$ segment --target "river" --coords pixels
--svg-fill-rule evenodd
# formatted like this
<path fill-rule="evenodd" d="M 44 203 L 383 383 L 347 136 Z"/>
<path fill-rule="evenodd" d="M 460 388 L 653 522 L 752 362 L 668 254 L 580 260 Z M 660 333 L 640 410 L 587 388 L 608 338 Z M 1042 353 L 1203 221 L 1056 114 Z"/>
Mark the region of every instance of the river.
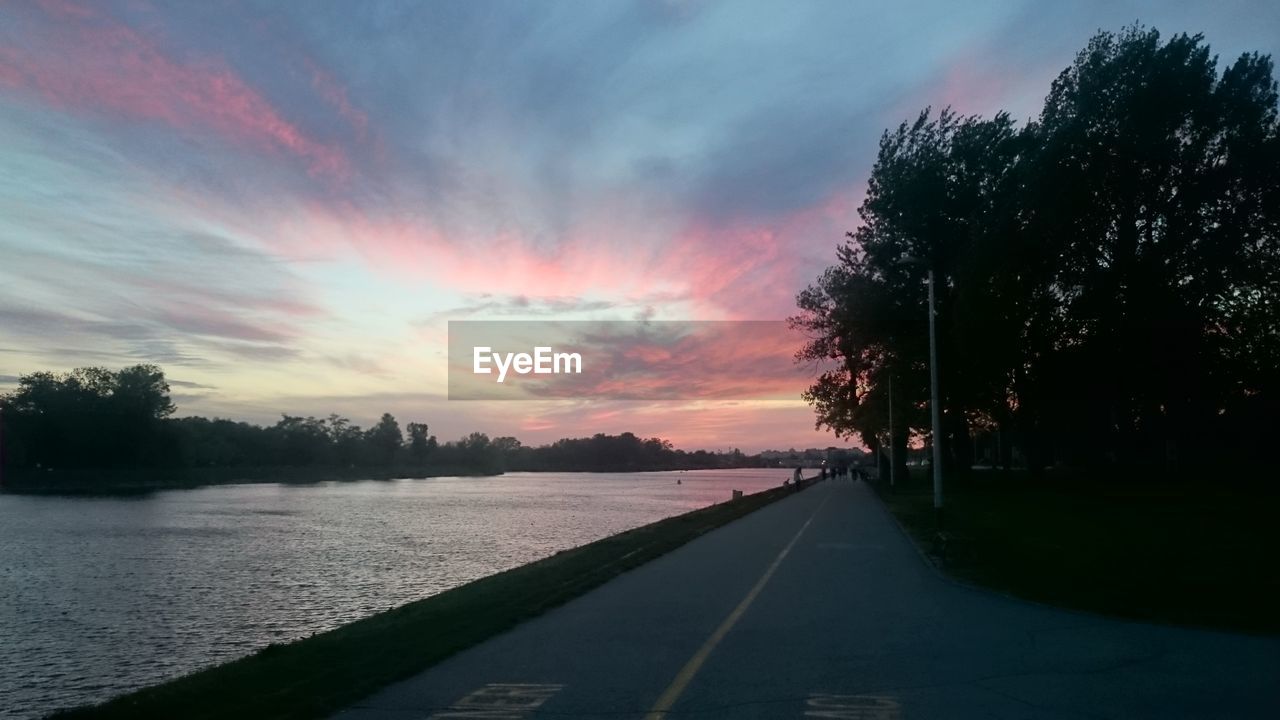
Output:
<path fill-rule="evenodd" d="M 618 532 L 728 499 L 733 488 L 753 492 L 780 485 L 789 475 L 786 469 L 606 474 L 580 473 L 512 473 L 505 476 L 301 484 L 256 483 L 161 491 L 133 496 L 0 495 L 0 718 L 34 718 L 53 710 L 93 702 L 250 653 L 271 643 L 301 638 Z"/>

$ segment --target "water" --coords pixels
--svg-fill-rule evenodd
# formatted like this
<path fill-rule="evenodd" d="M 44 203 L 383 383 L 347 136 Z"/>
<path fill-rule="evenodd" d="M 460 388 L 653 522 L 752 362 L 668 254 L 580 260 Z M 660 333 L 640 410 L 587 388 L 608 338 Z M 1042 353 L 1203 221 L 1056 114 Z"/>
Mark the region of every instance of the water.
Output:
<path fill-rule="evenodd" d="M 789 472 L 776 469 L 629 474 L 516 473 L 498 477 L 321 483 L 312 485 L 250 484 L 164 491 L 133 497 L 0 496 L 0 718 L 34 718 L 52 710 L 96 701 L 250 653 L 271 643 L 301 638 L 620 531 L 728 499 L 735 488 L 749 493 L 780 485 Z"/>

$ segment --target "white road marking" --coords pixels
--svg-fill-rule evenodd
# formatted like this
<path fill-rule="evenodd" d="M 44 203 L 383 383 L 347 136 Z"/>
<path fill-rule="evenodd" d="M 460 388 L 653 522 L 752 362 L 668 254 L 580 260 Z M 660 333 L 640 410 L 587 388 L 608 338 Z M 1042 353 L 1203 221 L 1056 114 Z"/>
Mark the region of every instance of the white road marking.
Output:
<path fill-rule="evenodd" d="M 829 491 L 821 500 L 808 518 L 774 560 L 757 582 L 737 606 L 677 674 L 675 678 L 658 699 L 644 720 L 664 720 L 671 709 L 698 672 L 716 646 L 743 615 L 768 582 L 778 568 L 830 497 Z"/>
<path fill-rule="evenodd" d="M 565 686 L 558 684 L 503 683 L 490 683 L 462 698 L 443 711 L 429 716 L 429 720 L 443 719 L 496 720 L 522 720 L 530 716 L 531 712 L 551 698 Z"/>
<path fill-rule="evenodd" d="M 873 695 L 846 695 L 823 693 L 814 693 L 807 699 L 804 717 L 838 720 L 897 720 L 901 719 L 900 707 L 896 700 L 890 697 Z"/>
<path fill-rule="evenodd" d="M 816 549 L 841 550 L 867 550 L 880 551 L 884 550 L 884 545 L 880 544 L 854 543 L 844 542 L 820 542 L 815 545 Z"/>

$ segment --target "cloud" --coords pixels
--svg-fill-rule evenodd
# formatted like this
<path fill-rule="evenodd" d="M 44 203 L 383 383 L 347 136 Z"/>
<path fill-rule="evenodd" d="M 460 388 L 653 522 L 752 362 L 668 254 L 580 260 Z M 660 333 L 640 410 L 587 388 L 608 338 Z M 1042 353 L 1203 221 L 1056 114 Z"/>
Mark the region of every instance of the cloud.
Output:
<path fill-rule="evenodd" d="M 143 312 L 127 319 L 114 319 L 92 314 L 76 315 L 35 308 L 15 306 L 0 309 L 0 338 L 25 344 L 34 340 L 40 344 L 25 352 L 31 355 L 51 357 L 142 361 L 183 365 L 208 365 L 214 355 L 223 354 L 262 361 L 283 359 L 296 356 L 299 351 L 275 341 L 285 337 L 230 316 L 205 311 L 182 314 L 164 308 Z M 50 348 L 47 343 L 66 343 L 66 348 Z M 173 341 L 171 331 L 178 331 L 178 341 Z"/>
<path fill-rule="evenodd" d="M 350 165 L 340 149 L 312 139 L 217 58 L 175 59 L 145 34 L 91 7 L 63 0 L 42 0 L 20 19 L 21 40 L 0 49 L 0 80 L 5 86 L 34 93 L 56 108 L 159 123 L 180 131 L 211 130 L 230 141 L 246 145 L 253 149 L 285 152 L 304 161 L 312 173 L 340 177 L 348 175 Z"/>
<path fill-rule="evenodd" d="M 170 386 L 196 390 L 215 390 L 216 387 L 197 382 L 172 379 L 167 379 L 167 381 Z"/>
<path fill-rule="evenodd" d="M 347 353 L 342 355 L 327 356 L 325 360 L 334 366 L 349 371 L 353 371 L 368 376 L 385 376 L 389 374 L 387 369 L 382 363 L 375 359 L 358 353 Z"/>
<path fill-rule="evenodd" d="M 782 319 L 793 312 L 794 295 L 835 259 L 834 249 L 853 226 L 881 132 L 932 104 L 986 115 L 1006 106 L 1023 119 L 1090 34 L 1140 18 L 1168 32 L 1203 30 L 1224 58 L 1248 49 L 1277 53 L 1280 4 L 1242 1 L 1228 13 L 1207 5 L 979 3 L 956 7 L 932 0 L 897 3 L 553 2 L 511 4 L 498 13 L 481 3 L 314 2 L 258 4 L 35 1 L 0 4 L 0 309 L 0 343 L 9 371 L 146 360 L 181 366 L 182 377 L 219 388 L 190 394 L 196 407 L 269 419 L 288 407 L 372 409 L 380 402 L 412 412 L 419 397 L 441 402 L 442 320 L 454 318 Z M 802 446 L 812 421 L 803 407 L 559 402 L 429 407 L 453 435 L 476 429 L 541 438 L 625 429 L 718 446 L 755 434 Z M 658 389 L 673 394 L 734 390 L 731 382 L 696 373 Z M 748 365 L 739 377 L 770 376 Z"/>
<path fill-rule="evenodd" d="M 704 322 L 555 321 L 551 322 L 493 321 L 450 323 L 449 395 L 453 399 L 539 400 L 552 399 L 703 401 L 721 399 L 796 399 L 807 383 L 806 372 L 791 361 L 802 340 L 782 321 Z M 473 347 L 490 347 L 495 353 L 528 352 L 535 346 L 550 347 L 555 352 L 576 353 L 581 357 L 580 372 L 545 375 L 509 375 L 498 385 L 494 376 L 473 373 Z"/>
<path fill-rule="evenodd" d="M 80 317 L 38 308 L 12 306 L 0 308 L 0 325 L 15 334 L 38 338 L 47 338 L 60 335 L 73 336 L 84 334 L 124 340 L 142 340 L 153 336 L 153 330 L 143 323 L 88 317 Z"/>
<path fill-rule="evenodd" d="M 185 335 L 231 339 L 270 344 L 281 344 L 291 339 L 295 334 L 285 326 L 274 326 L 245 320 L 240 314 L 220 312 L 201 305 L 178 305 L 173 303 L 151 309 L 147 314 L 156 322 Z"/>
<path fill-rule="evenodd" d="M 552 316 L 561 318 L 612 310 L 618 307 L 616 302 L 564 296 L 540 297 L 531 298 L 527 295 L 498 295 L 487 293 L 479 293 L 467 303 L 434 313 L 424 321 L 428 323 L 451 319 L 465 319 L 477 316 L 512 316 L 529 317 Z"/>

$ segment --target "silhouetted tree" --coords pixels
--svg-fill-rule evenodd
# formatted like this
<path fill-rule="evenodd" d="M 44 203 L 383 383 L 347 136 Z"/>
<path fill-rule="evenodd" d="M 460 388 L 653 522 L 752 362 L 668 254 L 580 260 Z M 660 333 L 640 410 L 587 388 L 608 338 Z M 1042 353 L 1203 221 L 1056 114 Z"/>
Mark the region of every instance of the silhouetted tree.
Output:
<path fill-rule="evenodd" d="M 399 425 L 395 418 L 389 413 L 384 413 L 381 417 L 379 423 L 368 431 L 367 436 L 368 441 L 382 462 L 390 465 L 394 460 L 396 454 L 404 444 L 404 439 Z"/>
<path fill-rule="evenodd" d="M 797 297 L 800 313 L 792 322 L 811 337 L 798 358 L 825 367 L 805 396 L 817 412 L 817 424 L 844 434 L 858 433 L 871 448 L 887 430 L 887 378 L 893 377 L 896 439 L 903 444 L 908 432 L 929 433 L 925 272 L 932 267 L 937 278 L 939 349 L 947 458 L 967 466 L 971 433 L 999 431 L 1019 444 L 1035 466 L 1054 457 L 1072 462 L 1175 463 L 1192 443 L 1207 439 L 1238 450 L 1256 445 L 1255 437 L 1233 438 L 1260 409 L 1275 406 L 1280 338 L 1280 133 L 1271 59 L 1247 53 L 1220 73 L 1201 36 L 1178 35 L 1163 44 L 1155 30 L 1133 27 L 1119 34 L 1099 33 L 1055 82 L 1039 118 L 1019 131 L 1004 113 L 988 120 L 927 111 L 882 137 L 857 228 L 838 252 L 839 262 Z"/>
<path fill-rule="evenodd" d="M 64 374 L 41 372 L 20 376 L 18 388 L 7 397 L 10 460 L 20 464 L 47 466 L 101 466 L 153 464 L 163 459 L 161 422 L 174 411 L 163 372 L 155 365 L 138 365 L 115 372 L 99 367 L 80 368 Z"/>
<path fill-rule="evenodd" d="M 410 422 L 407 427 L 410 439 L 410 454 L 414 462 L 419 465 L 425 464 L 428 457 L 437 445 L 436 437 L 429 434 L 429 426 L 424 423 Z"/>

